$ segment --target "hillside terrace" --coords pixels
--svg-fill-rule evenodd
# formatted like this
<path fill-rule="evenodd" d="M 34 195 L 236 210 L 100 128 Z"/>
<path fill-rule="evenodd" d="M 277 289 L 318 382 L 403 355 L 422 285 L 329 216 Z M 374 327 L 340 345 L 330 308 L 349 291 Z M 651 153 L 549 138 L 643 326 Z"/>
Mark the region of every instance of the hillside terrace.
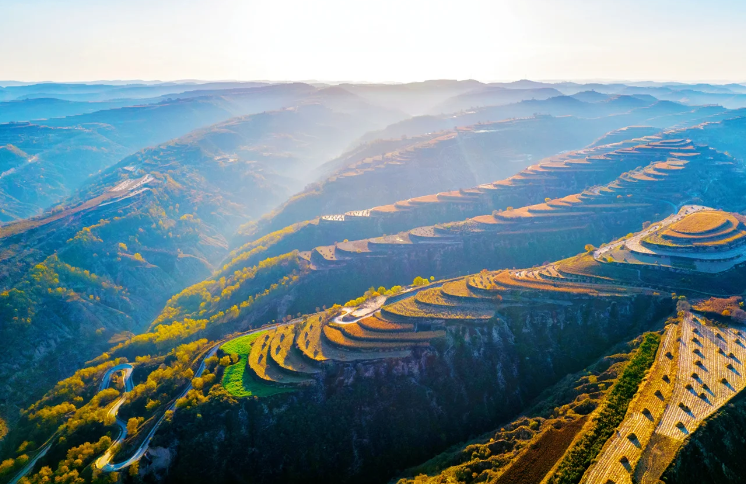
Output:
<path fill-rule="evenodd" d="M 595 251 L 594 256 L 597 261 L 616 264 L 651 265 L 666 269 L 713 273 L 724 272 L 746 261 L 746 228 L 743 217 L 701 206 L 685 206 L 678 213 L 674 214 L 625 240 L 615 242 Z"/>
<path fill-rule="evenodd" d="M 709 154 L 683 160 L 666 156 L 665 160 L 653 162 L 625 173 L 606 185 L 590 187 L 582 192 L 536 204 L 474 217 L 461 222 L 416 228 L 402 233 L 351 242 L 346 242 L 314 249 L 314 262 L 318 268 L 337 265 L 345 259 L 395 253 L 402 250 L 411 251 L 419 246 L 430 247 L 434 244 L 447 245 L 460 245 L 465 238 L 490 234 L 498 234 L 505 237 L 533 234 L 567 233 L 585 229 L 592 224 L 623 219 L 638 218 L 642 221 L 669 211 L 682 201 L 683 194 L 691 192 L 703 183 L 726 175 L 733 167 L 733 163 L 722 163 L 712 166 L 716 153 Z M 651 152 L 673 147 L 680 149 L 680 141 L 666 143 L 658 142 Z M 625 257 L 617 258 L 606 249 L 603 257 L 624 262 Z M 450 196 L 462 195 L 462 192 L 450 192 Z"/>
<path fill-rule="evenodd" d="M 566 306 L 593 299 L 622 300 L 639 297 L 666 298 L 682 283 L 677 273 L 659 272 L 654 286 L 645 283 L 635 263 L 607 263 L 606 255 L 631 241 L 627 237 L 594 251 L 531 269 L 488 271 L 409 289 L 395 296 L 379 296 L 356 307 L 308 316 L 298 322 L 271 330 L 252 347 L 247 367 L 252 378 L 284 387 L 312 385 L 324 365 L 339 362 L 374 360 L 408 356 L 415 348 L 425 348 L 444 337 L 453 325 L 481 325 L 501 319 L 505 309 L 543 304 Z M 640 414 L 630 421 L 623 437 L 633 444 L 634 449 L 623 441 L 606 452 L 592 470 L 615 482 L 627 482 L 620 473 L 627 463 L 627 473 L 645 458 L 641 449 L 651 441 L 652 430 L 677 441 L 693 430 L 713 411 L 713 404 L 722 405 L 746 384 L 737 365 L 746 358 L 746 345 L 736 348 L 731 342 L 740 337 L 736 332 L 703 328 L 700 322 L 689 319 L 681 329 L 681 339 L 668 335 L 662 347 L 667 349 L 664 357 L 658 357 L 656 375 L 665 373 L 670 379 L 671 391 L 659 388 L 659 383 L 651 384 L 653 398 L 640 398 L 630 409 Z M 680 212 L 633 236 L 636 241 L 653 233 L 718 234 L 734 223 L 734 216 L 698 206 L 687 206 Z M 744 283 L 742 274 L 736 272 L 718 280 L 726 292 L 738 292 Z M 681 358 L 679 374 L 674 375 L 670 364 L 671 358 Z M 404 244 L 404 240 L 386 237 L 383 242 L 391 245 Z M 701 273 L 702 283 L 714 288 L 706 273 Z M 698 385 L 681 383 L 690 379 Z M 332 246 L 316 254 L 332 250 Z M 668 331 L 680 331 L 671 326 Z"/>

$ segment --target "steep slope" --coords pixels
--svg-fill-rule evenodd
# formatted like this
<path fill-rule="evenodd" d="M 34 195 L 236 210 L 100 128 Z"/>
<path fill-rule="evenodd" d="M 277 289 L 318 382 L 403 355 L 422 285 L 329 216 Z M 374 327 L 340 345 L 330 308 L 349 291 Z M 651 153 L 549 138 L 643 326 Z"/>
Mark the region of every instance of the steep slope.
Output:
<path fill-rule="evenodd" d="M 439 455 L 420 465 L 407 470 L 397 484 L 432 484 L 444 482 L 462 483 L 481 482 L 494 482 L 500 484 L 529 484 L 540 483 L 569 447 L 600 406 L 606 405 L 613 392 L 625 378 L 625 372 L 628 366 L 649 355 L 655 349 L 652 343 L 659 335 L 650 333 L 629 343 L 615 347 L 611 353 L 581 372 L 566 377 L 558 384 L 544 391 L 533 405 L 513 422 Z"/>
<path fill-rule="evenodd" d="M 684 484 L 695 483 L 712 484 L 719 483 L 728 484 L 740 482 L 745 471 L 741 451 L 744 444 L 743 436 L 744 422 L 744 393 L 740 393 L 730 401 L 729 405 L 725 406 L 709 417 L 696 433 L 692 434 L 680 450 L 671 465 L 662 476 L 663 482 L 674 484 Z"/>
<path fill-rule="evenodd" d="M 226 243 L 212 224 L 199 220 L 187 211 L 200 204 L 198 199 L 190 199 L 190 191 L 157 172 L 108 188 L 96 198 L 31 221 L 8 225 L 0 229 L 2 266 L 0 298 L 0 334 L 5 343 L 0 350 L 4 362 L 0 366 L 0 384 L 3 388 L 2 414 L 16 420 L 18 406 L 45 391 L 57 380 L 69 374 L 109 345 L 108 341 L 117 334 L 137 332 L 148 322 L 172 293 L 207 276 L 213 263 L 222 256 Z"/>

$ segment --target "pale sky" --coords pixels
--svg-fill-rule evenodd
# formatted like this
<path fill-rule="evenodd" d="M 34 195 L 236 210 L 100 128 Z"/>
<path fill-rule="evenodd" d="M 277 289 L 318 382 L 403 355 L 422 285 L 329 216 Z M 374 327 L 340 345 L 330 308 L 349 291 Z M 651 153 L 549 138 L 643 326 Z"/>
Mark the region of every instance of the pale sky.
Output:
<path fill-rule="evenodd" d="M 589 79 L 746 81 L 746 0 L 261 0 L 0 0 L 0 80 L 53 81 L 76 81 L 110 79 L 176 80 L 181 79 L 412 81 L 438 78 L 491 80 L 538 79 Z"/>

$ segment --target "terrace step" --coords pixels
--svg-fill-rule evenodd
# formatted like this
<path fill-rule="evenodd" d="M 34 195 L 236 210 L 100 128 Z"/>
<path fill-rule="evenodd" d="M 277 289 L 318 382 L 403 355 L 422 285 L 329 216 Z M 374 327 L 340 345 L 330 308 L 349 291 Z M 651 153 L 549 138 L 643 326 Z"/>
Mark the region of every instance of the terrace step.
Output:
<path fill-rule="evenodd" d="M 425 342 L 419 343 L 409 343 L 397 341 L 388 342 L 370 341 L 366 341 L 353 339 L 347 336 L 338 326 L 332 324 L 323 326 L 323 331 L 322 338 L 331 344 L 347 350 L 361 351 L 362 350 L 370 350 L 374 351 L 403 349 L 412 346 L 426 346 L 430 343 Z"/>
<path fill-rule="evenodd" d="M 372 331 L 368 330 L 358 323 L 352 323 L 348 324 L 330 324 L 330 327 L 341 330 L 345 337 L 356 341 L 367 342 L 398 343 L 396 344 L 407 345 L 411 343 L 416 343 L 427 342 L 433 339 L 438 338 L 445 337 L 445 331 L 441 330 L 431 331 L 422 331 L 416 332 L 412 331 L 406 332 L 399 331 L 393 332 Z"/>
<path fill-rule="evenodd" d="M 308 378 L 295 376 L 286 374 L 272 359 L 269 354 L 272 339 L 278 334 L 277 330 L 269 330 L 266 335 L 260 338 L 253 344 L 248 363 L 249 369 L 259 378 L 267 382 L 282 384 L 305 384 L 313 381 Z"/>
<path fill-rule="evenodd" d="M 408 298 L 384 307 L 380 310 L 383 318 L 398 322 L 426 321 L 439 320 L 446 320 L 471 322 L 484 321 L 488 320 L 496 314 L 494 309 L 488 310 L 473 304 L 465 304 L 458 306 L 448 306 L 434 307 L 418 303 L 414 298 Z"/>
<path fill-rule="evenodd" d="M 276 332 L 270 343 L 269 353 L 270 357 L 277 365 L 281 369 L 291 375 L 302 377 L 310 374 L 314 374 L 322 371 L 319 367 L 305 360 L 300 354 L 295 342 L 297 332 L 303 330 L 297 323 L 296 325 L 279 328 Z M 301 332 L 300 337 L 304 336 Z"/>
<path fill-rule="evenodd" d="M 309 318 L 305 329 L 308 331 L 307 336 L 298 340 L 297 343 L 303 357 L 313 362 L 338 361 L 344 362 L 388 358 L 403 358 L 411 355 L 410 348 L 398 349 L 401 345 L 394 349 L 377 347 L 379 351 L 356 349 L 352 347 L 348 348 L 332 344 L 324 334 L 325 325 L 317 315 Z"/>
<path fill-rule="evenodd" d="M 413 324 L 391 322 L 380 318 L 380 312 L 376 315 L 370 316 L 359 321 L 358 324 L 365 329 L 372 332 L 404 332 L 411 331 L 415 328 Z"/>

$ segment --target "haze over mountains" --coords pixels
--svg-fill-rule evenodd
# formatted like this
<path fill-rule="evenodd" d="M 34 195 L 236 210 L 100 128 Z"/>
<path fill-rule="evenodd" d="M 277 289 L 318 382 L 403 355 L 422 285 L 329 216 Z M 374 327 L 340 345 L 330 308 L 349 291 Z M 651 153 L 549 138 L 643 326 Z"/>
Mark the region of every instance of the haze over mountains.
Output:
<path fill-rule="evenodd" d="M 741 324 L 746 223 L 746 86 L 739 84 L 512 82 L 434 80 L 409 84 L 222 82 L 0 84 L 0 104 L 0 482 L 76 482 L 412 482 L 633 482 L 694 482 L 687 471 L 707 448 L 706 466 L 723 482 L 738 482 L 739 459 L 737 444 L 716 444 L 731 422 L 742 422 Z M 646 383 L 646 374 L 670 377 L 671 390 Z M 614 445 L 609 429 L 631 429 Z M 704 374 L 694 360 L 721 373 Z M 666 454 L 657 468 L 650 455 Z"/>

